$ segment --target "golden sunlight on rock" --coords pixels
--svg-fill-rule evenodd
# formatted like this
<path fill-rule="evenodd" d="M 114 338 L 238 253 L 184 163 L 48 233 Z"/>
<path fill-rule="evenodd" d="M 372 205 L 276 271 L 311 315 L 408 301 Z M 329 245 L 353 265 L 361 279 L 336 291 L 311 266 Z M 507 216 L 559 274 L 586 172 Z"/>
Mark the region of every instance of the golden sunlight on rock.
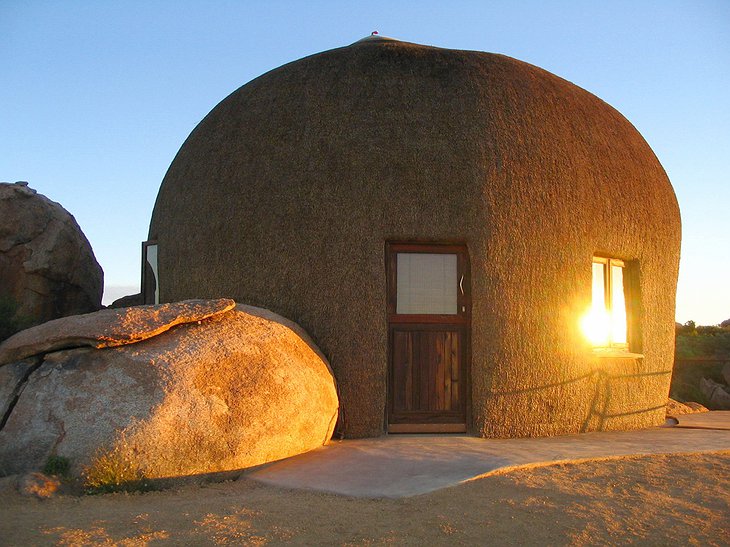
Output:
<path fill-rule="evenodd" d="M 52 454 L 68 461 L 74 478 L 82 473 L 90 489 L 106 489 L 151 478 L 169 477 L 235 470 L 295 455 L 321 446 L 329 441 L 338 415 L 338 401 L 334 379 L 326 359 L 299 326 L 267 310 L 240 305 L 234 309 L 172 328 L 151 338 L 111 348 L 95 349 L 84 347 L 51 352 L 36 359 L 20 388 L 13 392 L 19 394 L 0 433 L 0 469 L 14 474 L 40 468 Z M 112 311 L 150 317 L 155 326 L 159 312 L 176 306 L 167 304 Z M 227 309 L 235 304 L 231 301 L 198 302 L 205 309 L 222 302 Z M 90 325 L 94 323 L 94 315 L 104 315 L 105 310 L 88 317 Z"/>

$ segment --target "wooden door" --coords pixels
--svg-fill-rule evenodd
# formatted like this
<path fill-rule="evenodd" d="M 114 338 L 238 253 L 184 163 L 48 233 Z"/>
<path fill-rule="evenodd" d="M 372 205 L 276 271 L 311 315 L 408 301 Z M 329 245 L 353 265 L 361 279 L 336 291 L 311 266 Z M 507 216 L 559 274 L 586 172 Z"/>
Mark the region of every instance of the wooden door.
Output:
<path fill-rule="evenodd" d="M 389 357 L 388 432 L 464 432 L 466 428 L 468 382 L 467 367 L 471 301 L 469 297 L 469 265 L 466 246 L 447 244 L 413 244 L 389 243 L 387 247 Z"/>

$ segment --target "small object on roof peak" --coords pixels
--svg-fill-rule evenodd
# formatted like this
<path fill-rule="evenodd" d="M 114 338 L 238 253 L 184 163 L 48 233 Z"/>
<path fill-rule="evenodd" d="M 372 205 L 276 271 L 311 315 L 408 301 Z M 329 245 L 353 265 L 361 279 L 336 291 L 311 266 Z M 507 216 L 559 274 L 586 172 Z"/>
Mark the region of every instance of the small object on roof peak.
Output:
<path fill-rule="evenodd" d="M 355 42 L 356 43 L 375 41 L 396 41 L 398 40 L 388 37 L 379 34 L 377 30 L 375 30 L 369 35 Z"/>

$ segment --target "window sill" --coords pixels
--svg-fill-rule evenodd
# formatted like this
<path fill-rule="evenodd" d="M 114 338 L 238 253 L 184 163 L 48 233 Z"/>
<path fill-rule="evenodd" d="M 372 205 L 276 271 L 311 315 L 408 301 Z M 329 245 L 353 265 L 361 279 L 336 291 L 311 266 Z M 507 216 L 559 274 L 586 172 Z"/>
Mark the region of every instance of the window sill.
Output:
<path fill-rule="evenodd" d="M 643 359 L 645 355 L 638 353 L 633 353 L 627 350 L 616 348 L 593 348 L 592 352 L 595 357 L 602 358 L 614 358 L 637 359 Z"/>

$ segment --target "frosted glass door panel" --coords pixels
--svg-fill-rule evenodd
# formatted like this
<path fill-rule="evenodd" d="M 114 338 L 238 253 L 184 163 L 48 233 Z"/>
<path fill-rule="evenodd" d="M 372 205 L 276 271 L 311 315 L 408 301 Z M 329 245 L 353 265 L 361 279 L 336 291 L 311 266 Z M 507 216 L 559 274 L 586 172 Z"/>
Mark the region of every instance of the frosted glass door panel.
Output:
<path fill-rule="evenodd" d="M 457 273 L 457 254 L 407 253 L 397 253 L 397 291 L 396 314 L 457 314 L 458 310 L 457 297 L 458 284 Z"/>

